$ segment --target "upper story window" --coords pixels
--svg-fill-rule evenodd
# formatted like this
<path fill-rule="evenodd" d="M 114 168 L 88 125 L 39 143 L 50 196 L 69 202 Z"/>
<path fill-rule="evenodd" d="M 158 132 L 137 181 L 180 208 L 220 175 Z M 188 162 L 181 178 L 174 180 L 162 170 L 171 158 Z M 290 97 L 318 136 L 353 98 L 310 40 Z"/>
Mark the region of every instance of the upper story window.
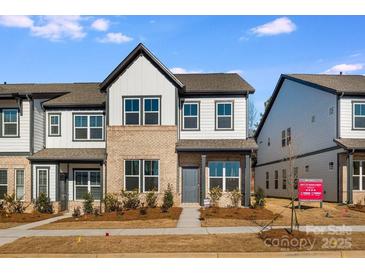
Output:
<path fill-rule="evenodd" d="M 127 125 L 140 125 L 140 99 L 138 98 L 129 98 L 124 100 L 124 124 Z"/>
<path fill-rule="evenodd" d="M 365 103 L 354 103 L 353 106 L 353 128 L 356 129 L 365 129 Z"/>
<path fill-rule="evenodd" d="M 59 114 L 49 114 L 49 136 L 61 136 L 61 115 Z"/>
<path fill-rule="evenodd" d="M 232 130 L 233 128 L 233 102 L 216 102 L 216 130 Z"/>
<path fill-rule="evenodd" d="M 282 130 L 282 139 L 281 137 L 282 142 L 281 143 L 282 147 L 285 147 L 286 143 L 286 134 L 285 130 Z"/>
<path fill-rule="evenodd" d="M 184 102 L 183 107 L 183 129 L 186 130 L 198 130 L 199 128 L 199 103 L 197 102 Z"/>
<path fill-rule="evenodd" d="M 18 110 L 16 109 L 3 109 L 2 112 L 2 136 L 7 137 L 17 137 L 18 135 L 19 128 L 18 127 L 19 123 L 18 118 L 19 120 L 18 114 Z"/>
<path fill-rule="evenodd" d="M 144 125 L 158 125 L 160 120 L 160 110 L 159 112 L 160 106 L 160 102 L 159 98 L 143 98 L 144 104 Z"/>
<path fill-rule="evenodd" d="M 104 133 L 103 120 L 103 115 L 99 114 L 74 114 L 74 140 L 85 141 L 98 141 L 103 140 Z"/>

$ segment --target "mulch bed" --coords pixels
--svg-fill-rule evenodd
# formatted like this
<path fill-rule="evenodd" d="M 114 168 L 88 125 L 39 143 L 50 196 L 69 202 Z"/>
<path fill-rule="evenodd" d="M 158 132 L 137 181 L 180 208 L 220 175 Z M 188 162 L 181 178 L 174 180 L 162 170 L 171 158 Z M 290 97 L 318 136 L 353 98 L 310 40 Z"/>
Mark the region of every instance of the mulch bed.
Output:
<path fill-rule="evenodd" d="M 178 220 L 180 215 L 182 211 L 182 208 L 176 207 L 172 207 L 166 212 L 162 212 L 161 208 L 147 208 L 145 215 L 141 214 L 140 209 L 132 209 L 124 211 L 118 212 L 111 212 L 103 213 L 100 215 L 86 214 L 78 218 L 72 217 L 60 220 L 54 223 L 64 222 L 68 222 L 91 221 L 122 221 L 143 220 L 166 219 Z"/>
<path fill-rule="evenodd" d="M 279 216 L 271 211 L 267 209 L 263 208 L 215 208 L 211 207 L 213 208 L 200 209 L 201 216 L 201 220 L 208 218 L 214 218 L 231 219 L 254 220 L 269 220 Z"/>
<path fill-rule="evenodd" d="M 351 210 L 362 212 L 365 213 L 365 205 L 351 205 L 353 206 L 349 206 L 347 207 Z"/>
<path fill-rule="evenodd" d="M 56 214 L 47 214 L 35 212 L 32 213 L 19 213 L 11 214 L 7 216 L 3 215 L 0 215 L 0 223 L 26 223 L 39 221 L 53 217 L 59 216 Z"/>

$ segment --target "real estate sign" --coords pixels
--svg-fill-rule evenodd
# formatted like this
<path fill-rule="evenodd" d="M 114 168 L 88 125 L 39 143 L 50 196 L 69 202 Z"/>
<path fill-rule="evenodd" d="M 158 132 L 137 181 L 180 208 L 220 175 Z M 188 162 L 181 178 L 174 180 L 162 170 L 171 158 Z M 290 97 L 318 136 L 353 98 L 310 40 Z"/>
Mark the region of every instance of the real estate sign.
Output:
<path fill-rule="evenodd" d="M 298 198 L 299 202 L 310 201 L 315 201 L 322 202 L 323 200 L 323 180 L 321 179 L 299 179 L 298 184 Z"/>

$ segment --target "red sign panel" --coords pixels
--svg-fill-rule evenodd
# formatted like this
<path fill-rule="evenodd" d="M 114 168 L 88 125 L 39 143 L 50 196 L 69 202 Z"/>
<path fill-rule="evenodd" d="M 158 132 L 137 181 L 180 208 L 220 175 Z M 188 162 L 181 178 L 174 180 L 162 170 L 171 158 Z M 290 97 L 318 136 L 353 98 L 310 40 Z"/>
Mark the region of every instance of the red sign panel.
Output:
<path fill-rule="evenodd" d="M 298 197 L 299 201 L 322 201 L 323 199 L 323 180 L 321 179 L 299 179 L 298 184 Z"/>

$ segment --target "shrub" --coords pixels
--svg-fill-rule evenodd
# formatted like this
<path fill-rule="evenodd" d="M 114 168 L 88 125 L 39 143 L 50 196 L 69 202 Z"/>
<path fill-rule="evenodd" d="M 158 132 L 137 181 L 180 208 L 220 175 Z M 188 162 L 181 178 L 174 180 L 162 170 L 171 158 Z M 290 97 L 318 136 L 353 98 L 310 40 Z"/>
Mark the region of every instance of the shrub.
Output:
<path fill-rule="evenodd" d="M 237 189 L 235 189 L 229 193 L 229 195 L 231 202 L 232 206 L 236 208 L 239 207 L 239 206 L 242 196 L 241 192 Z"/>
<path fill-rule="evenodd" d="M 72 217 L 77 218 L 79 218 L 81 215 L 81 208 L 82 207 L 78 206 L 77 207 L 73 209 Z"/>
<path fill-rule="evenodd" d="M 171 186 L 169 183 L 168 186 L 164 193 L 162 208 L 163 212 L 167 212 L 168 209 L 172 207 L 174 203 L 173 199 L 173 195 L 172 191 Z"/>
<path fill-rule="evenodd" d="M 144 203 L 142 203 L 142 205 L 139 210 L 140 211 L 140 215 L 146 215 L 147 213 L 147 206 L 146 208 Z"/>
<path fill-rule="evenodd" d="M 138 208 L 140 204 L 139 195 L 138 191 L 126 191 L 122 190 L 122 192 L 123 206 L 127 209 L 134 209 Z"/>
<path fill-rule="evenodd" d="M 41 213 L 46 213 L 50 214 L 53 213 L 53 208 L 49 197 L 44 193 L 40 193 L 40 194 L 36 200 L 35 205 L 36 210 Z"/>
<path fill-rule="evenodd" d="M 97 216 L 95 217 L 100 216 L 102 215 L 99 208 L 95 208 L 93 212 L 94 216 Z"/>
<path fill-rule="evenodd" d="M 157 194 L 154 189 L 152 192 L 147 193 L 146 198 L 146 200 L 148 207 L 153 208 L 155 208 L 157 205 Z"/>
<path fill-rule="evenodd" d="M 104 199 L 105 209 L 106 212 L 114 212 L 119 211 L 120 207 L 122 206 L 120 201 L 118 199 L 118 195 L 114 193 L 115 194 L 109 193 L 107 193 Z"/>
<path fill-rule="evenodd" d="M 256 208 L 261 208 L 265 207 L 265 202 L 266 204 L 264 191 L 263 189 L 259 187 L 255 192 L 254 197 L 255 197 L 255 201 L 254 206 Z"/>
<path fill-rule="evenodd" d="M 16 200 L 15 194 L 14 193 L 10 195 L 4 194 L 4 199 L 2 203 L 1 208 L 2 214 L 7 214 L 24 213 L 24 212 L 26 208 L 23 202 L 19 200 Z"/>
<path fill-rule="evenodd" d="M 218 187 L 214 187 L 210 190 L 209 195 L 212 201 L 213 207 L 218 207 L 220 198 L 222 197 L 222 189 Z"/>
<path fill-rule="evenodd" d="M 89 192 L 84 195 L 83 207 L 84 213 L 88 214 L 92 214 L 93 212 L 93 204 L 94 200 L 92 194 Z"/>

